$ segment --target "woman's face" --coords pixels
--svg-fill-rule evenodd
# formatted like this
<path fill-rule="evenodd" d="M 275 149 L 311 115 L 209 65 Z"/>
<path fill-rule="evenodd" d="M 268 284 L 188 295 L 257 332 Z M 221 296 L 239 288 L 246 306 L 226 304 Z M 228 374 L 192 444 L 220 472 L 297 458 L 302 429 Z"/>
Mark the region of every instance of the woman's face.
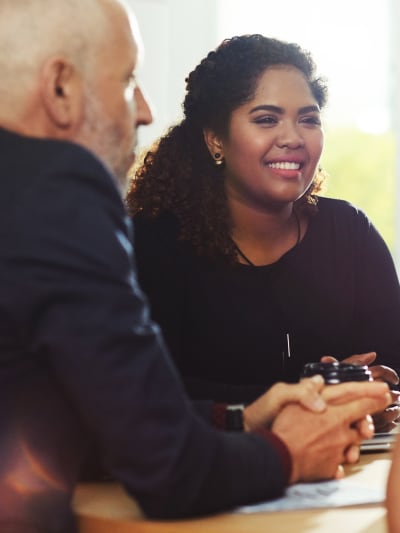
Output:
<path fill-rule="evenodd" d="M 248 204 L 263 207 L 275 208 L 296 200 L 304 194 L 312 182 L 323 148 L 323 134 L 319 107 L 301 71 L 291 66 L 275 66 L 267 69 L 260 78 L 253 98 L 233 111 L 227 137 L 220 140 L 222 154 L 225 159 L 226 186 L 228 195 Z"/>

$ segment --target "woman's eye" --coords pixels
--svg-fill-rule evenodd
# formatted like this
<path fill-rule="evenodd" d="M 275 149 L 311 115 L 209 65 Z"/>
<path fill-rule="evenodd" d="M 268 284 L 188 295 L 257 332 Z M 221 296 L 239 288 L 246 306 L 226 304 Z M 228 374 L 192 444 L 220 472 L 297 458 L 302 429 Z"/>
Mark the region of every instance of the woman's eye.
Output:
<path fill-rule="evenodd" d="M 306 116 L 301 118 L 300 117 L 300 122 L 306 124 L 312 125 L 316 125 L 320 126 L 321 125 L 321 121 L 320 117 L 316 116 Z"/>
<path fill-rule="evenodd" d="M 261 116 L 263 117 L 259 117 L 255 118 L 254 122 L 257 124 L 269 125 L 273 125 L 277 123 L 278 121 L 275 117 L 271 116 Z"/>

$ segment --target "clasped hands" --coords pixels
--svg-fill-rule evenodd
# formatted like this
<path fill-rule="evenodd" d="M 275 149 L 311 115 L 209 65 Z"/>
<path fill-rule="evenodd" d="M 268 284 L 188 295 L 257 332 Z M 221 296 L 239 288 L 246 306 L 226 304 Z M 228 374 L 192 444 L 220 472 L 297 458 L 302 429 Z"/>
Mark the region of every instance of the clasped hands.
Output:
<path fill-rule="evenodd" d="M 253 431 L 263 427 L 269 428 L 286 444 L 292 459 L 292 469 L 289 483 L 343 477 L 342 463 L 355 463 L 359 457 L 359 446 L 361 441 L 372 436 L 374 432 L 374 424 L 371 415 L 385 410 L 393 401 L 388 385 L 382 381 L 347 383 L 331 386 L 325 386 L 322 376 L 316 376 L 302 380 L 296 384 L 277 383 L 262 396 L 244 409 L 244 425 L 246 431 Z"/>
<path fill-rule="evenodd" d="M 383 381 L 389 384 L 390 386 L 399 384 L 399 377 L 395 371 L 389 367 L 382 365 L 369 366 L 376 360 L 376 352 L 369 352 L 369 353 L 353 355 L 341 361 L 341 362 L 368 366 L 374 381 Z M 392 401 L 386 409 L 375 414 L 373 418 L 374 420 L 375 430 L 378 432 L 387 432 L 395 428 L 400 417 L 400 406 L 399 404 L 400 392 L 396 390 L 391 390 Z M 325 356 L 321 358 L 321 362 L 334 362 L 338 360 L 330 356 Z"/>

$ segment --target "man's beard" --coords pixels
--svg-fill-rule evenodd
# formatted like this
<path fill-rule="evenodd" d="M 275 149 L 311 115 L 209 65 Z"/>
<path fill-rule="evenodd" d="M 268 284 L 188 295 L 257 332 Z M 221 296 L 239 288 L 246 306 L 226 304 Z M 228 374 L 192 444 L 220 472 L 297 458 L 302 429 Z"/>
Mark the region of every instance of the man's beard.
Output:
<path fill-rule="evenodd" d="M 127 174 L 134 161 L 134 140 L 132 139 L 131 146 L 131 150 L 125 148 L 127 144 L 123 134 L 115 123 L 103 111 L 101 104 L 93 97 L 87 96 L 85 104 L 85 117 L 81 132 L 82 144 L 93 152 L 103 163 L 115 177 L 121 189 L 121 193 L 125 191 L 127 184 Z"/>

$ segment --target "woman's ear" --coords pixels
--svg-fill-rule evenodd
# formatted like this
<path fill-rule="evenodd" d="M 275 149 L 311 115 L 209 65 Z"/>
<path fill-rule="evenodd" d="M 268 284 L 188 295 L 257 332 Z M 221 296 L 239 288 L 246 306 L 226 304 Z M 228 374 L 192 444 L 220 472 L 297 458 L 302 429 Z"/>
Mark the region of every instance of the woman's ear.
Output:
<path fill-rule="evenodd" d="M 217 134 L 213 131 L 208 129 L 204 129 L 203 132 L 204 140 L 213 159 L 217 159 L 222 160 L 224 157 L 223 148 L 223 144 L 221 140 Z M 215 154 L 219 154 L 216 158 Z"/>
<path fill-rule="evenodd" d="M 41 83 L 40 88 L 42 100 L 48 116 L 55 127 L 59 129 L 66 130 L 70 129 L 77 125 L 81 120 L 83 111 L 83 103 L 84 97 L 82 81 L 80 76 L 73 65 L 69 61 L 62 57 L 55 57 L 50 59 L 44 64 L 41 75 Z"/>

